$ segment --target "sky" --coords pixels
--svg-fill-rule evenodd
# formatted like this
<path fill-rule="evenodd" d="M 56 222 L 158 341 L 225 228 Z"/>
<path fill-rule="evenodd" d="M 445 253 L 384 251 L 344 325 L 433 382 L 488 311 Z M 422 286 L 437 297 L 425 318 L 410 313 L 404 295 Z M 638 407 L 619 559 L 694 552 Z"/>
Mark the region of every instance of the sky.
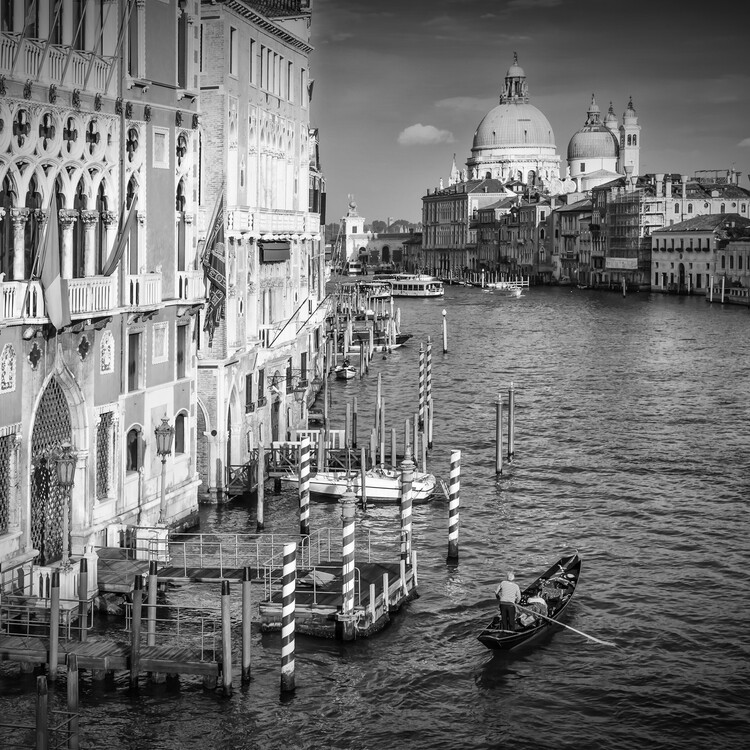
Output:
<path fill-rule="evenodd" d="M 531 103 L 543 112 L 551 124 L 564 173 L 569 139 L 584 123 L 593 92 L 604 115 L 612 101 L 619 122 L 631 96 L 641 127 L 641 172 L 669 172 L 692 175 L 698 170 L 739 170 L 741 186 L 750 188 L 750 60 L 746 48 L 747 30 L 736 13 L 742 3 L 672 0 L 471 0 L 313 0 L 311 75 L 314 83 L 310 125 L 319 128 L 320 153 L 327 191 L 327 222 L 337 222 L 345 214 L 350 194 L 365 219 L 421 220 L 421 198 L 442 179 L 447 182 L 454 154 L 460 170 L 470 155 L 474 132 L 485 114 L 498 104 L 500 90 L 515 51 L 527 77 Z"/>

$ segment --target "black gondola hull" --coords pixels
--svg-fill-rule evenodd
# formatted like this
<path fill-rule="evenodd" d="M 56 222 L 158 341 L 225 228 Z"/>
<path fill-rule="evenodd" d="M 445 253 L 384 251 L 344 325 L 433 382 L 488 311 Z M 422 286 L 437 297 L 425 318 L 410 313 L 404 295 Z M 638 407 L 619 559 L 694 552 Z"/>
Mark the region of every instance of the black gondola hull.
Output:
<path fill-rule="evenodd" d="M 581 568 L 581 558 L 577 552 L 563 557 L 542 574 L 522 592 L 521 603 L 525 602 L 529 595 L 543 585 L 549 591 L 548 608 L 549 606 L 548 619 L 539 619 L 534 625 L 511 632 L 500 629 L 496 617 L 477 637 L 488 648 L 494 650 L 511 650 L 524 646 L 529 646 L 551 631 L 564 613 L 568 606 L 577 587 Z M 559 592 L 560 596 L 551 597 Z"/>

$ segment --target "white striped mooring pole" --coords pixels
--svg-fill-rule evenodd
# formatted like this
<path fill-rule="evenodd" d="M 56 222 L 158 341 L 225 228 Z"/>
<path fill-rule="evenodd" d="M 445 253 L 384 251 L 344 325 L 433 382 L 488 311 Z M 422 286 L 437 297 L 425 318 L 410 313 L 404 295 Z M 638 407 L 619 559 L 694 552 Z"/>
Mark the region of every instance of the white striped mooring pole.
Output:
<path fill-rule="evenodd" d="M 423 425 L 423 429 L 428 438 L 427 444 L 428 448 L 432 449 L 432 438 L 430 426 L 432 415 L 431 416 L 432 402 L 432 379 L 431 375 L 432 365 L 432 346 L 430 336 L 427 337 L 426 354 L 425 381 L 425 417 L 426 421 Z"/>
<path fill-rule="evenodd" d="M 296 580 L 296 543 L 286 543 L 283 547 L 282 594 L 281 650 L 281 693 L 295 691 L 295 602 Z"/>
<path fill-rule="evenodd" d="M 301 442 L 300 449 L 299 476 L 299 495 L 300 517 L 300 535 L 309 536 L 310 532 L 310 440 L 308 436 L 304 436 Z"/>
<path fill-rule="evenodd" d="M 350 482 L 342 498 L 342 608 L 339 618 L 339 634 L 341 639 L 347 641 L 355 638 L 354 616 L 355 596 L 355 510 L 356 498 Z"/>
<path fill-rule="evenodd" d="M 425 407 L 425 350 L 424 345 L 420 342 L 419 355 L 418 386 L 418 423 L 420 428 L 423 428 L 425 423 L 424 417 Z"/>
<path fill-rule="evenodd" d="M 449 483 L 449 506 L 448 551 L 448 560 L 457 560 L 459 547 L 458 541 L 459 537 L 459 517 L 460 495 L 460 472 L 461 450 L 455 450 L 451 452 Z"/>
<path fill-rule="evenodd" d="M 515 400 L 514 385 L 512 381 L 509 388 L 508 401 L 508 459 L 512 460 L 514 453 L 514 439 L 515 411 Z"/>
<path fill-rule="evenodd" d="M 496 404 L 496 474 L 502 474 L 503 466 L 503 442 L 502 419 L 502 394 L 498 393 L 495 404 Z"/>
<path fill-rule="evenodd" d="M 411 456 L 411 451 L 407 448 L 404 460 L 401 465 L 401 481 L 400 504 L 401 530 L 401 559 L 407 561 L 411 559 L 412 510 L 412 489 L 414 466 Z"/>
<path fill-rule="evenodd" d="M 447 320 L 446 318 L 447 312 L 444 308 L 442 311 L 443 323 L 442 329 L 443 339 L 443 354 L 447 353 L 448 349 L 447 334 Z"/>

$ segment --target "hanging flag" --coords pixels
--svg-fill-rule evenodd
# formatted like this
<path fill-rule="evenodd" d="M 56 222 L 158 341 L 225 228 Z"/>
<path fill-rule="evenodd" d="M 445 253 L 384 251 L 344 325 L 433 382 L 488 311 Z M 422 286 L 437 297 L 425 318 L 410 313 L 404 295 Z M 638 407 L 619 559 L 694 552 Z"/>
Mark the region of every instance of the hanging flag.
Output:
<path fill-rule="evenodd" d="M 137 207 L 137 194 L 134 194 L 132 202 L 123 226 L 123 217 L 125 213 L 125 206 L 120 214 L 120 222 L 114 248 L 108 259 L 102 271 L 102 275 L 107 276 L 111 275 L 118 265 L 129 242 L 132 229 L 135 223 L 137 216 L 136 205 Z"/>
<path fill-rule="evenodd" d="M 57 201 L 53 195 L 47 217 L 42 249 L 42 259 L 41 280 L 44 296 L 47 316 L 54 327 L 58 330 L 71 323 L 67 280 L 62 278 L 60 266 L 60 250 Z"/>
<path fill-rule="evenodd" d="M 213 341 L 214 332 L 224 314 L 226 291 L 225 253 L 224 234 L 224 197 L 222 188 L 207 233 L 201 262 L 207 279 L 210 285 L 210 290 L 203 328 L 209 335 L 209 344 Z"/>

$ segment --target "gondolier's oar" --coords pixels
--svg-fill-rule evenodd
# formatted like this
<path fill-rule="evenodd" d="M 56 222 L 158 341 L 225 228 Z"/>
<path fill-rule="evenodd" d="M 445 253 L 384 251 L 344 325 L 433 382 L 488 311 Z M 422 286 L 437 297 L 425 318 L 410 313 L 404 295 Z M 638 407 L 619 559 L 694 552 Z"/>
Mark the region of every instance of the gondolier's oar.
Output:
<path fill-rule="evenodd" d="M 615 646 L 618 644 L 601 640 L 582 632 L 555 619 L 542 614 L 534 610 L 528 609 L 516 603 L 516 608 L 520 610 L 559 625 L 602 645 L 611 646 Z"/>

